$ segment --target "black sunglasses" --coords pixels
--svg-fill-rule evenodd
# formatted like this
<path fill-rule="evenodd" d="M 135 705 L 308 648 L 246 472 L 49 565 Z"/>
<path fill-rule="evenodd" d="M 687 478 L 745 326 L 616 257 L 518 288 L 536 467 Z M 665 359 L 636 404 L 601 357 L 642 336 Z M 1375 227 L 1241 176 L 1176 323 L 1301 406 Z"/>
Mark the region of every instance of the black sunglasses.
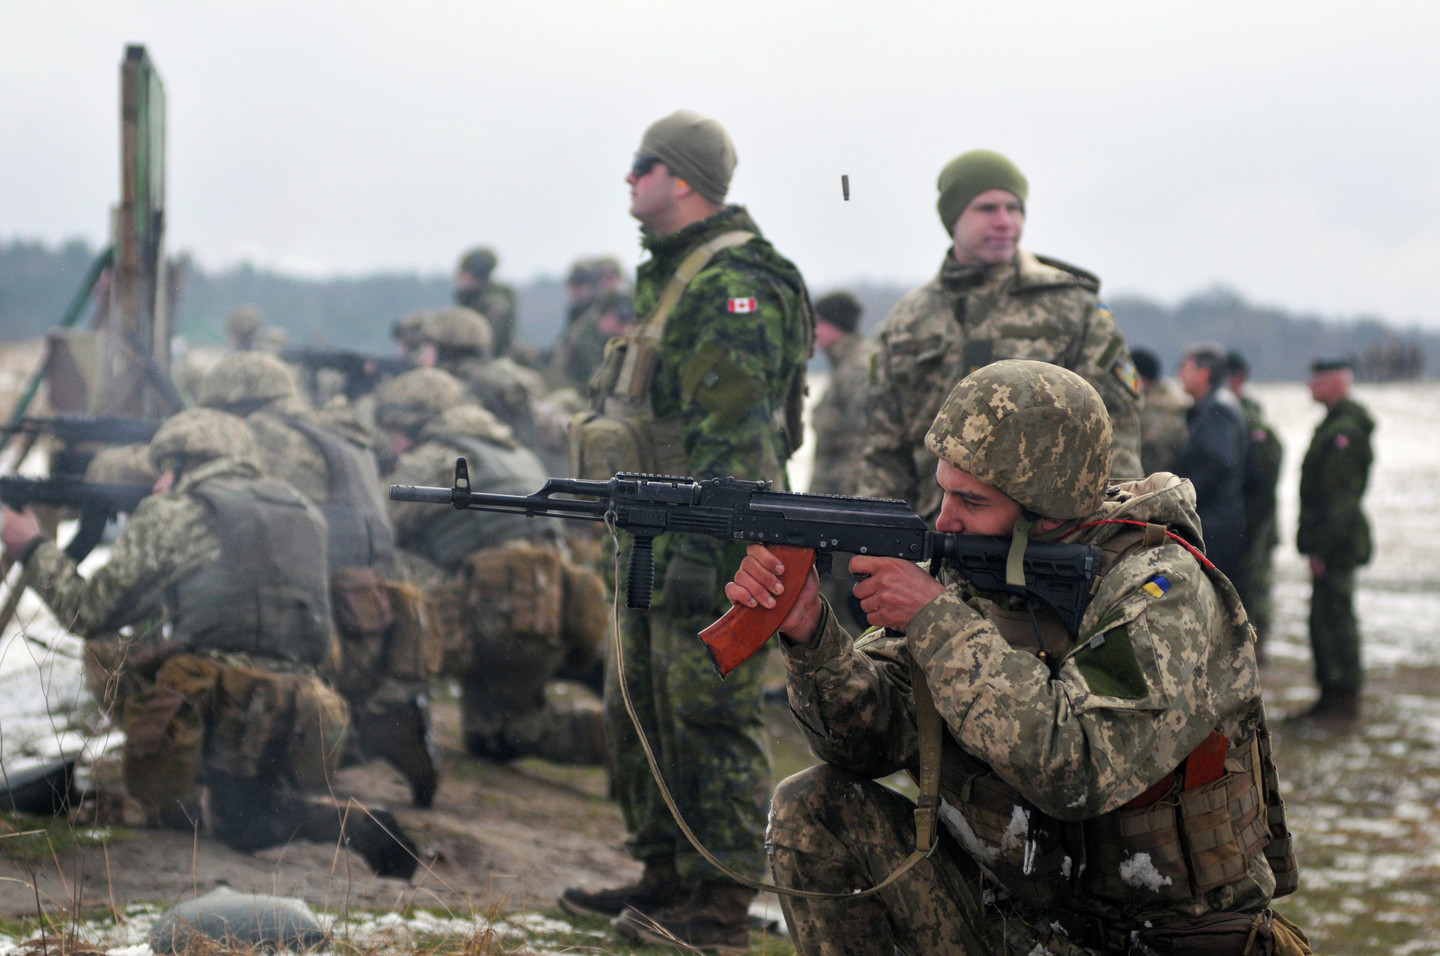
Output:
<path fill-rule="evenodd" d="M 632 176 L 638 179 L 648 174 L 655 166 L 663 162 L 657 155 L 636 152 L 634 156 L 630 172 Z"/>

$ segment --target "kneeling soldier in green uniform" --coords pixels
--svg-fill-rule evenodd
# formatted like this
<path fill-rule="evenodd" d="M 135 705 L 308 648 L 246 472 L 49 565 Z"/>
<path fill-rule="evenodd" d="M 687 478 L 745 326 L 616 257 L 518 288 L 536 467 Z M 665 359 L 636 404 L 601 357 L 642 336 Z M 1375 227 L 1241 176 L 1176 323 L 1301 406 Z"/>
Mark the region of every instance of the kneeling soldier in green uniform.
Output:
<path fill-rule="evenodd" d="M 69 629 L 82 636 L 112 633 L 129 624 L 150 621 L 170 635 L 131 667 L 150 680 L 123 703 L 124 779 L 129 795 L 156 813 L 195 806 L 202 784 L 209 793 L 210 824 L 221 839 L 239 850 L 255 850 L 298 837 L 321 841 L 343 840 L 359 851 L 378 874 L 408 877 L 416 867 L 415 847 L 386 810 L 348 810 L 304 793 L 328 786 L 339 755 L 347 720 L 346 703 L 316 675 L 316 668 L 333 653 L 324 519 L 314 505 L 283 481 L 261 477 L 255 443 L 243 420 L 204 408 L 182 413 L 162 425 L 149 445 L 150 460 L 160 475 L 154 490 L 129 519 L 106 564 L 86 580 L 60 548 L 41 535 L 33 514 L 5 510 L 2 537 L 8 553 L 25 563 L 28 582 Z"/>
<path fill-rule="evenodd" d="M 822 764 L 787 779 L 775 791 L 766 841 L 772 869 L 780 885 L 835 894 L 827 899 L 781 898 L 800 954 L 1029 953 L 1273 952 L 1246 946 L 1252 932 L 1266 945 L 1289 926 L 1266 911 L 1272 897 L 1293 890 L 1297 877 L 1270 755 L 1251 627 L 1232 587 L 1204 558 L 1190 483 L 1166 473 L 1109 487 L 1113 432 L 1099 394 L 1075 373 L 1044 363 L 1010 359 L 985 366 L 954 387 L 926 436 L 943 496 L 937 527 L 942 532 L 1010 537 L 1013 568 L 1030 539 L 1088 544 L 1101 549 L 1099 577 L 1075 634 L 1039 602 L 1004 593 L 980 593 L 949 567 L 928 570 L 901 559 L 857 557 L 850 570 L 866 577 L 854 589 L 873 629 L 857 640 L 838 626 L 812 572 L 780 628 L 791 708 Z M 773 605 L 783 567 L 771 551 L 754 544 L 726 594 L 740 606 Z M 878 894 L 859 896 L 907 859 L 926 805 L 939 826 L 938 846 Z M 875 780 L 904 768 L 919 774 L 922 808 Z M 1178 935 L 1201 949 L 1171 948 Z"/>

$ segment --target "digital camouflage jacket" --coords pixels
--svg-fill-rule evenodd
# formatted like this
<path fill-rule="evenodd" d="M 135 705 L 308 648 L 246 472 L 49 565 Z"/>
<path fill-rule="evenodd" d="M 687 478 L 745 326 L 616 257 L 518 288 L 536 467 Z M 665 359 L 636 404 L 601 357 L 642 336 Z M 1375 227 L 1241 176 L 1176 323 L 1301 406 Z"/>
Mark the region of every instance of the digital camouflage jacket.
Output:
<path fill-rule="evenodd" d="M 856 641 L 837 626 L 828 608 L 815 642 L 785 649 L 791 707 L 817 756 L 852 772 L 875 778 L 918 766 L 916 704 L 911 689 L 911 658 L 921 667 L 947 730 L 947 746 L 963 754 L 946 758 L 941 819 L 963 848 L 1017 899 L 1034 899 L 1017 875 L 1024 864 L 1038 889 L 1057 895 L 1056 910 L 1128 924 L 1138 918 L 1227 910 L 1258 911 L 1270 898 L 1276 882 L 1263 851 L 1263 810 L 1241 828 L 1244 851 L 1226 885 L 1201 890 L 1164 874 L 1159 850 L 1154 857 L 1106 844 L 1107 822 L 1168 775 L 1216 730 L 1228 740 L 1223 779 L 1249 788 L 1251 750 L 1264 715 L 1251 628 L 1229 582 L 1210 575 L 1184 545 L 1166 537 L 1154 546 L 1127 545 L 1103 575 L 1072 643 L 1051 650 L 1049 661 L 1014 641 L 1015 622 L 1028 629 L 1030 617 L 1009 598 L 993 601 L 944 571 L 945 592 L 916 615 L 906 636 L 872 631 Z M 1100 511 L 1072 528 L 1065 541 L 1116 547 L 1133 526 L 1090 522 L 1126 520 L 1163 525 L 1193 541 L 1199 538 L 1191 486 L 1170 474 L 1114 487 Z M 999 830 L 986 830 L 973 813 L 971 788 L 944 783 L 953 768 L 976 786 L 1011 795 L 1003 802 Z M 1152 806 L 1167 809 L 1178 803 L 1174 794 Z"/>
<path fill-rule="evenodd" d="M 970 371 L 1002 359 L 1031 359 L 1061 366 L 1080 374 L 1098 390 L 1111 416 L 1115 445 L 1113 473 L 1118 478 L 1140 478 L 1139 384 L 1128 349 L 1111 313 L 1098 299 L 1099 279 L 1080 269 L 1021 250 L 1013 263 L 989 269 L 962 266 L 948 252 L 936 277 L 903 297 L 892 309 L 879 331 L 880 352 L 870 393 L 868 435 L 860 478 L 860 494 L 903 499 L 930 521 L 938 514 L 940 494 L 932 479 L 937 459 L 925 448 L 924 437 L 951 388 Z"/>

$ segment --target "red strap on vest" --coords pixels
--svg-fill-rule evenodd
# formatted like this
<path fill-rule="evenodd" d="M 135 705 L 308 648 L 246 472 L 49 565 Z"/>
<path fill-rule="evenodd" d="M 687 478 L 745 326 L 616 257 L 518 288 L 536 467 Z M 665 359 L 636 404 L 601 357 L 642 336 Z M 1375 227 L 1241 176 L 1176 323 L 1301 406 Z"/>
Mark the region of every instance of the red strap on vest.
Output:
<path fill-rule="evenodd" d="M 1149 526 L 1148 522 L 1126 519 L 1102 519 L 1085 523 L 1068 530 L 1058 536 L 1057 540 L 1061 540 L 1081 530 L 1106 524 L 1118 524 L 1134 526 L 1144 528 Z M 1197 548 L 1181 536 L 1167 528 L 1165 532 L 1166 536 L 1178 543 L 1188 551 L 1206 567 L 1212 570 L 1217 570 L 1212 562 Z"/>

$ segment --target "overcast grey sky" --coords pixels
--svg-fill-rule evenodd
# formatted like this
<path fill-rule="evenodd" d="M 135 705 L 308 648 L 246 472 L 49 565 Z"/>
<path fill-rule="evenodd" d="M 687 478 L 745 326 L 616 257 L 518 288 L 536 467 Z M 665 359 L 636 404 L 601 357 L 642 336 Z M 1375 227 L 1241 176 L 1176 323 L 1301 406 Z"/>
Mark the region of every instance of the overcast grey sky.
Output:
<path fill-rule="evenodd" d="M 1031 179 L 1025 246 L 1097 271 L 1109 292 L 1140 292 L 1168 302 L 1221 282 L 1254 301 L 1338 317 L 1369 313 L 1440 329 L 1440 2 L 1025 2 L 725 2 L 386 2 L 50 0 L 7 4 L 0 16 L 0 238 L 105 240 L 107 211 L 118 195 L 118 67 L 126 43 L 145 43 L 167 86 L 170 245 L 214 269 L 242 261 L 312 275 L 390 270 L 448 271 L 464 246 L 487 241 L 501 252 L 500 274 L 513 281 L 562 272 L 575 255 L 612 251 L 633 264 L 639 252 L 622 177 L 646 124 L 678 107 L 705 111 L 727 125 L 741 158 L 731 192 L 819 291 L 859 277 L 917 282 L 933 273 L 947 242 L 934 211 L 935 175 L 958 152 L 981 146 L 1008 153 Z M 840 175 L 850 176 L 851 201 L 842 200 Z"/>

